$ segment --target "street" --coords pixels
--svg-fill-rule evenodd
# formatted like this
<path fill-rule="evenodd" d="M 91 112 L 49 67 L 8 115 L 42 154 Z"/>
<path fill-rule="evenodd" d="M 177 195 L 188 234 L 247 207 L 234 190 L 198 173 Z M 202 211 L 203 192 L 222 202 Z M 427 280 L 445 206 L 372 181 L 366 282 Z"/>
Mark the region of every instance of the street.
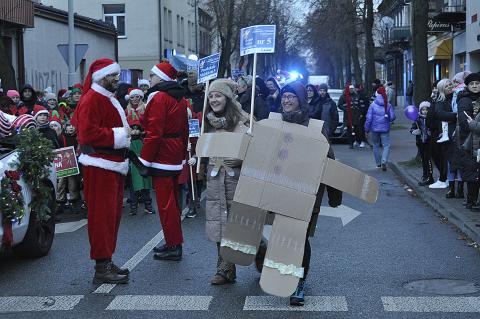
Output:
<path fill-rule="evenodd" d="M 297 308 L 287 307 L 288 299 L 265 296 L 258 284 L 259 276 L 254 267 L 238 267 L 237 280 L 235 284 L 218 287 L 208 283 L 215 271 L 216 253 L 214 244 L 206 240 L 204 233 L 204 211 L 193 219 L 184 219 L 183 224 L 185 239 L 183 260 L 179 262 L 160 262 L 153 259 L 150 250 L 164 236 L 160 231 L 158 216 L 142 214 L 131 216 L 124 212 L 114 261 L 121 265 L 127 262 L 132 271 L 129 285 L 92 285 L 93 263 L 88 257 L 89 249 L 86 226 L 74 231 L 56 235 L 53 247 L 48 256 L 37 260 L 19 260 L 11 258 L 0 261 L 0 318 L 228 318 L 400 318 L 477 318 L 480 311 L 479 293 L 465 294 L 462 288 L 476 290 L 472 283 L 480 281 L 478 270 L 480 263 L 478 251 L 466 245 L 450 224 L 443 224 L 437 214 L 409 192 L 396 178 L 392 171 L 383 172 L 375 167 L 370 150 L 350 150 L 347 145 L 335 145 L 334 149 L 338 159 L 377 178 L 380 184 L 379 201 L 373 206 L 347 196 L 343 198 L 345 208 L 337 208 L 352 216 L 359 215 L 344 226 L 340 218 L 321 216 L 312 242 L 312 261 L 306 289 L 306 306 Z M 468 281 L 465 286 L 436 287 L 433 293 L 405 289 L 404 284 L 422 279 L 451 279 Z M 395 153 L 395 141 L 391 152 Z"/>

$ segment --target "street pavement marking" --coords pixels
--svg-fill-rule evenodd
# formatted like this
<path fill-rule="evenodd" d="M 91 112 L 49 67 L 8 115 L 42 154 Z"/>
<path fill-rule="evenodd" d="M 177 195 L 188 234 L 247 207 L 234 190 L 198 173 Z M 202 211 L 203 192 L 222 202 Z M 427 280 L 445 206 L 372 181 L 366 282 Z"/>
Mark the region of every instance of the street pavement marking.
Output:
<path fill-rule="evenodd" d="M 46 297 L 32 296 L 20 296 L 0 297 L 0 313 L 44 311 L 65 311 L 72 310 L 81 300 L 85 296 L 81 295 L 64 295 L 62 296 L 50 296 Z"/>
<path fill-rule="evenodd" d="M 81 219 L 81 220 L 73 222 L 59 223 L 55 225 L 55 234 L 65 233 L 72 232 L 76 231 L 81 228 L 87 224 L 87 219 Z"/>
<path fill-rule="evenodd" d="M 164 235 L 163 230 L 158 233 L 148 242 L 131 258 L 120 268 L 128 268 L 130 271 L 134 269 L 153 249 L 155 247 L 164 239 Z M 107 294 L 111 292 L 116 286 L 116 284 L 102 284 L 92 293 L 101 294 Z M 187 206 L 182 212 L 181 220 L 184 221 L 186 212 L 188 210 Z"/>
<path fill-rule="evenodd" d="M 305 297 L 305 305 L 301 307 L 289 306 L 289 298 L 284 298 L 272 296 L 246 296 L 245 302 L 243 310 L 246 311 L 306 311 L 313 312 L 311 311 L 320 312 L 347 312 L 348 308 L 346 298 L 342 296 L 309 296 Z"/>
<path fill-rule="evenodd" d="M 123 295 L 119 296 L 116 296 L 112 302 L 108 306 L 105 310 L 122 310 L 145 311 L 163 311 L 167 310 L 180 311 L 208 311 L 211 302 L 213 298 L 212 296 L 189 296 L 161 295 Z"/>
<path fill-rule="evenodd" d="M 382 297 L 383 306 L 385 311 L 392 312 L 471 312 L 475 313 L 480 312 L 480 297 Z"/>
<path fill-rule="evenodd" d="M 359 211 L 344 205 L 341 205 L 335 208 L 334 208 L 327 206 L 321 206 L 319 214 L 319 216 L 321 216 L 336 217 L 341 219 L 343 226 L 347 225 L 350 222 L 360 215 L 362 213 Z"/>

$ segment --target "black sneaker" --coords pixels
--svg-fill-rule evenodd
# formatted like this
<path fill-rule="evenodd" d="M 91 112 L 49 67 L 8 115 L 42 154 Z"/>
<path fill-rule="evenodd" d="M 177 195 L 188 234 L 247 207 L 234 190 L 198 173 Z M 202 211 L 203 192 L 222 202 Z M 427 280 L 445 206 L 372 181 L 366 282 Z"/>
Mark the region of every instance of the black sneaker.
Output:
<path fill-rule="evenodd" d="M 300 279 L 296 290 L 290 297 L 290 305 L 293 306 L 304 306 L 305 301 L 304 296 L 305 298 L 305 281 L 304 279 Z"/>
<path fill-rule="evenodd" d="M 129 213 L 130 216 L 134 216 L 137 215 L 137 209 L 131 209 Z"/>
<path fill-rule="evenodd" d="M 154 254 L 153 258 L 157 260 L 161 260 L 180 261 L 182 258 L 182 245 L 176 245 L 178 246 L 169 247 L 167 246 L 166 250 L 162 252 L 156 253 Z"/>
<path fill-rule="evenodd" d="M 387 169 L 386 163 L 383 163 L 381 166 L 382 171 L 386 171 Z"/>
<path fill-rule="evenodd" d="M 145 213 L 150 214 L 155 214 L 155 211 L 152 205 L 150 204 L 152 203 L 148 204 L 146 202 L 145 207 Z"/>
<path fill-rule="evenodd" d="M 154 247 L 153 250 L 156 253 L 164 252 L 164 251 L 168 250 L 168 246 L 167 248 L 166 244 L 163 245 Z"/>

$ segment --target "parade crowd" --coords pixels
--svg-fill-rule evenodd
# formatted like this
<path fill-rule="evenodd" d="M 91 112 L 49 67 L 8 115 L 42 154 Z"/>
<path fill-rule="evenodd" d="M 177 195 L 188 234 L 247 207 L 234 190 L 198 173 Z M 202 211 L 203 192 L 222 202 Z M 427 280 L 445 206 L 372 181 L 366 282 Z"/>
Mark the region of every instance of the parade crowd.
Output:
<path fill-rule="evenodd" d="M 479 102 L 480 94 L 480 74 L 465 71 L 457 74 L 451 79 L 443 79 L 433 84 L 432 88 L 431 97 L 428 101 L 421 102 L 418 107 L 418 117 L 413 123 L 410 131 L 415 137 L 419 155 L 422 163 L 423 175 L 419 185 L 435 189 L 447 189 L 446 198 L 467 198 L 463 203 L 466 208 L 476 212 L 480 212 L 480 206 L 478 202 L 478 197 L 480 186 L 479 178 L 480 146 L 480 118 L 479 114 L 480 106 Z M 437 167 L 438 175 L 437 181 L 434 178 L 434 171 L 432 163 Z"/>
<path fill-rule="evenodd" d="M 216 286 L 234 283 L 236 279 L 236 265 L 222 258 L 219 249 L 243 162 L 235 158 L 199 158 L 195 155 L 196 137 L 189 137 L 188 119 L 197 119 L 206 133 L 235 132 L 246 133 L 249 127 L 253 80 L 251 76 L 241 76 L 236 79 L 218 79 L 211 82 L 207 93 L 203 84 L 197 84 L 197 71 L 179 72 L 166 60 L 152 67 L 149 80 L 139 79 L 137 88 L 120 81 L 120 65 L 109 59 L 99 59 L 92 63 L 84 83 L 54 93 L 50 87 L 40 92 L 27 83 L 18 91 L 8 88 L 0 98 L 0 133 L 3 137 L 20 132 L 24 129 L 35 128 L 57 148 L 74 146 L 81 169 L 81 174 L 58 179 L 57 206 L 57 219 L 67 207 L 74 213 L 87 212 L 91 259 L 95 261 L 94 283 L 107 283 L 120 284 L 129 282 L 130 271 L 119 267 L 111 260 L 115 250 L 124 199 L 124 190 L 128 189 L 129 216 L 137 215 L 142 202 L 145 213 L 152 214 L 158 212 L 165 237 L 165 244 L 154 248 L 154 258 L 158 260 L 181 260 L 183 239 L 180 208 L 186 203 L 188 210 L 186 217 L 194 218 L 200 209 L 200 193 L 206 189 L 206 235 L 209 240 L 216 243 L 218 258 L 216 269 L 210 283 Z M 283 121 L 308 126 L 310 118 L 324 121 L 322 132 L 328 140 L 333 135 L 339 124 L 337 105 L 328 94 L 328 84 L 306 85 L 299 81 L 288 82 L 282 85 L 273 77 L 264 80 L 257 76 L 254 103 L 254 122 L 268 118 L 270 112 L 281 113 Z M 348 85 L 340 98 L 338 107 L 343 110 L 351 147 L 365 147 L 365 132 L 371 132 L 376 164 L 385 170 L 388 159 L 390 123 L 396 118 L 384 87 L 377 82 L 370 98 L 361 95 L 361 89 Z M 311 250 L 307 234 L 303 262 L 304 274 L 290 300 L 292 305 L 304 305 L 305 280 L 309 269 Z M 324 191 L 328 194 L 328 204 L 334 208 L 342 203 L 342 192 L 322 185 L 318 191 L 313 214 L 318 214 Z M 256 257 L 257 269 L 261 270 L 266 247 L 263 241 Z M 312 218 L 308 229 L 315 229 L 316 218 Z M 156 208 L 152 203 L 151 193 L 156 195 Z M 334 159 L 333 149 L 329 150 L 328 157 Z M 205 94 L 207 99 L 204 115 L 203 111 Z M 195 173 L 198 164 L 200 173 Z"/>

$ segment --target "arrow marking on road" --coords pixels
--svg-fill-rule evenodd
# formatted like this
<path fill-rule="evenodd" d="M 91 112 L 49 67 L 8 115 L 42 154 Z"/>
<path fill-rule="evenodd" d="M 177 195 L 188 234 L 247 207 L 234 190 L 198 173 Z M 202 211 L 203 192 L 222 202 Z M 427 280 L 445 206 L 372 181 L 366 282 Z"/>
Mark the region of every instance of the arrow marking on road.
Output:
<path fill-rule="evenodd" d="M 323 216 L 340 218 L 342 221 L 343 226 L 345 226 L 361 214 L 361 212 L 347 206 L 341 205 L 340 207 L 334 208 L 327 206 L 322 206 L 320 210 L 319 216 Z"/>

